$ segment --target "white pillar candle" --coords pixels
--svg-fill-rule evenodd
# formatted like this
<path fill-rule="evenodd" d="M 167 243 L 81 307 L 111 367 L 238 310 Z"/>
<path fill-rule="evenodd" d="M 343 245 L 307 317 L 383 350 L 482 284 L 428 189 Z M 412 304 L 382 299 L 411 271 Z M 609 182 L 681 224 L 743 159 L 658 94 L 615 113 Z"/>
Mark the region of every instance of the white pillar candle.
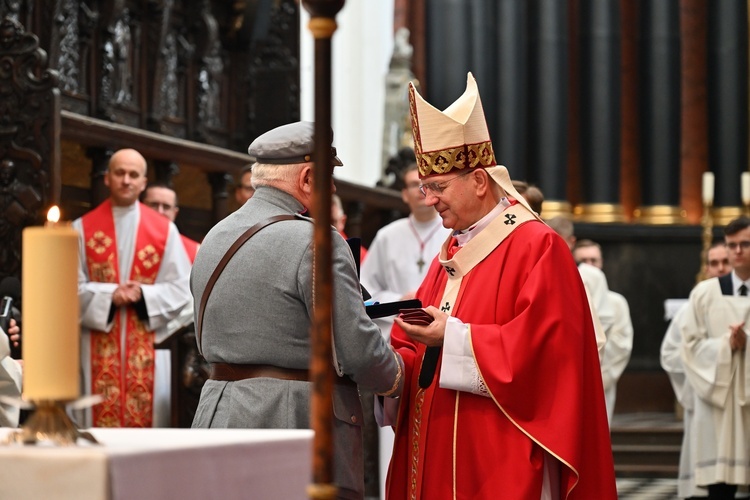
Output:
<path fill-rule="evenodd" d="M 746 171 L 741 174 L 741 192 L 742 202 L 744 206 L 750 205 L 750 172 Z"/>
<path fill-rule="evenodd" d="M 711 172 L 704 172 L 702 179 L 702 199 L 704 205 L 712 205 L 714 198 L 714 174 Z"/>
<path fill-rule="evenodd" d="M 74 400 L 80 396 L 80 348 L 79 303 L 77 289 L 78 255 L 78 232 L 69 224 L 52 221 L 43 226 L 28 227 L 23 230 L 22 270 L 22 327 L 24 371 L 23 378 L 23 399 L 34 401 L 47 400 Z"/>

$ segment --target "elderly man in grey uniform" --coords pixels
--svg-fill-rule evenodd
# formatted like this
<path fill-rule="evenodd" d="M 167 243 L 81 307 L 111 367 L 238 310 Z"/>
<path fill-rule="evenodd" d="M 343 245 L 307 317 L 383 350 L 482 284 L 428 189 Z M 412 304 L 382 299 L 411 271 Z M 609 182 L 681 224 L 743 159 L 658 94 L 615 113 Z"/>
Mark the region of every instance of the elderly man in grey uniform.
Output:
<path fill-rule="evenodd" d="M 211 275 L 229 248 L 249 228 L 276 215 L 291 215 L 295 217 L 266 226 L 239 248 L 217 279 L 206 303 L 198 342 L 204 356 L 211 365 L 212 375 L 203 388 L 193 424 L 197 428 L 309 428 L 311 385 L 307 376 L 310 352 L 309 331 L 313 312 L 312 286 L 313 225 L 310 218 L 298 215 L 310 207 L 313 190 L 313 122 L 298 122 L 276 128 L 258 137 L 249 147 L 249 154 L 258 161 L 253 167 L 254 196 L 235 212 L 216 225 L 204 239 L 192 268 L 191 289 L 195 300 L 197 326 L 200 304 Z M 333 270 L 333 363 L 339 375 L 334 391 L 334 480 L 339 489 L 338 498 L 363 498 L 364 487 L 361 426 L 363 421 L 357 386 L 384 396 L 398 396 L 401 391 L 402 361 L 383 339 L 378 328 L 366 314 L 353 258 L 347 244 L 332 226 Z M 342 164 L 331 147 L 332 166 Z"/>

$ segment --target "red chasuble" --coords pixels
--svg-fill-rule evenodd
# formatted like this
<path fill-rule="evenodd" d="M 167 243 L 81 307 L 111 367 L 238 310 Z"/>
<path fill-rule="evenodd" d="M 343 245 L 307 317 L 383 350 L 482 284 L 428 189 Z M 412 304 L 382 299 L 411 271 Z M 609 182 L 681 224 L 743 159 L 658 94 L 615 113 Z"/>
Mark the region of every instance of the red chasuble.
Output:
<path fill-rule="evenodd" d="M 574 500 L 617 499 L 611 446 L 594 330 L 584 288 L 570 252 L 563 240 L 544 224 L 532 220 L 520 225 L 497 247 L 464 276 L 451 314 L 470 326 L 471 347 L 482 382 L 491 397 L 439 388 L 440 360 L 433 385 L 423 391 L 417 383 L 425 347 L 409 339 L 396 324 L 392 330 L 392 343 L 404 358 L 406 383 L 400 404 L 393 455 L 388 474 L 387 490 L 389 499 L 481 499 L 538 500 L 542 492 L 545 450 L 560 463 L 560 498 Z M 447 280 L 447 272 L 436 258 L 416 296 L 425 304 L 439 305 Z"/>
<path fill-rule="evenodd" d="M 116 311 L 112 328 L 109 332 L 91 331 L 91 362 L 92 382 L 91 393 L 103 395 L 103 403 L 93 406 L 93 425 L 100 427 L 152 427 L 154 376 L 154 332 L 148 330 L 138 316 L 134 306 L 126 309 L 126 327 L 125 346 L 121 340 L 121 315 Z M 90 280 L 95 282 L 120 283 L 116 237 L 111 202 L 108 200 L 81 217 L 86 248 L 86 261 Z M 154 284 L 163 256 L 169 229 L 169 220 L 141 203 L 132 269 L 129 279 L 145 284 Z"/>

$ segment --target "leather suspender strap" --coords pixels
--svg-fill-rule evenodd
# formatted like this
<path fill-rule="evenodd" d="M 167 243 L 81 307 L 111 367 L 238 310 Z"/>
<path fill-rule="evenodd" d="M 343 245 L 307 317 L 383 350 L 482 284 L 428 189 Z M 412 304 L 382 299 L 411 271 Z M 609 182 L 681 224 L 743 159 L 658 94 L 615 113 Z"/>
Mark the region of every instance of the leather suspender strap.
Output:
<path fill-rule="evenodd" d="M 254 225 L 248 229 L 241 235 L 237 239 L 230 247 L 215 268 L 208 281 L 202 295 L 197 317 L 195 330 L 196 340 L 199 352 L 202 354 L 202 345 L 201 347 L 203 317 L 209 296 L 215 284 L 223 270 L 236 252 L 242 245 L 256 233 L 265 227 L 280 221 L 289 220 L 294 220 L 296 216 L 285 214 L 271 217 L 260 222 Z"/>

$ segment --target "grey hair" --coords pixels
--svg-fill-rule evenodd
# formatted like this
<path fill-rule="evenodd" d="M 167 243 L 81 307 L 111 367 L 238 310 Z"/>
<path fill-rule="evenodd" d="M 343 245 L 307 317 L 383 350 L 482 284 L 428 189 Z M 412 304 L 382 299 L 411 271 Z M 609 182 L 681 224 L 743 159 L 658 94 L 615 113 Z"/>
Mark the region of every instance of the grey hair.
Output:
<path fill-rule="evenodd" d="M 271 164 L 255 163 L 252 168 L 252 178 L 251 183 L 255 189 L 259 186 L 270 185 L 276 186 L 280 184 L 285 185 L 293 182 L 298 173 L 306 166 L 312 166 L 311 162 L 306 163 L 300 163 L 279 165 L 275 164 Z"/>

